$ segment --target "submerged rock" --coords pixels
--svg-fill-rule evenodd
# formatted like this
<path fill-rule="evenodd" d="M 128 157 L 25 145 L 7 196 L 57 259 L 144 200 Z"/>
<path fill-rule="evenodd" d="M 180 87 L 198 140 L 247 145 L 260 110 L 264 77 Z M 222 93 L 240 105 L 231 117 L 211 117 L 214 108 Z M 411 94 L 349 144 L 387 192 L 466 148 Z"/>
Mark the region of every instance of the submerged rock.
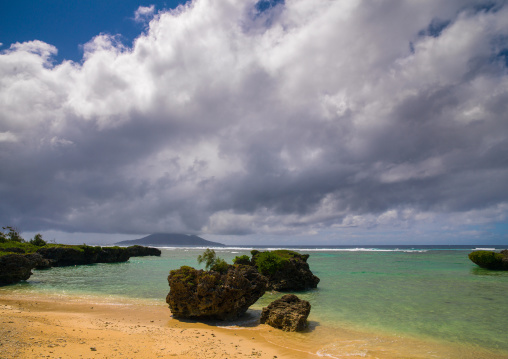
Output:
<path fill-rule="evenodd" d="M 261 324 L 267 324 L 275 328 L 281 329 L 284 331 L 303 331 L 307 326 L 307 319 L 311 309 L 311 304 L 307 301 L 299 299 L 296 295 L 290 294 L 286 294 L 281 299 L 276 300 L 266 307 L 262 309 L 261 317 L 260 320 Z"/>
<path fill-rule="evenodd" d="M 251 252 L 252 254 L 251 263 L 256 266 L 260 273 L 267 277 L 268 281 L 267 290 L 286 291 L 298 291 L 315 288 L 320 281 L 318 277 L 313 274 L 307 262 L 308 254 L 303 255 L 293 251 L 283 250 L 279 250 L 268 252 L 260 252 L 255 250 Z"/>
<path fill-rule="evenodd" d="M 168 280 L 170 291 L 166 298 L 174 318 L 207 318 L 225 320 L 232 320 L 239 317 L 265 293 L 267 281 L 254 267 L 243 265 L 229 266 L 225 272 L 197 270 L 191 267 L 184 266 L 179 269 L 171 271 Z"/>

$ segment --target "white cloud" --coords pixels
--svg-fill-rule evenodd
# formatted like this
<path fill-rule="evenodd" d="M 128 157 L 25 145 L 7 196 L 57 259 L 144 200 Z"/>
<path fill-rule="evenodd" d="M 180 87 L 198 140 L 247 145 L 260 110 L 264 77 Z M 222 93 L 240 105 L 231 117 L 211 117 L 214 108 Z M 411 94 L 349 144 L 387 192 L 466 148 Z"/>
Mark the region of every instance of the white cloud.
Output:
<path fill-rule="evenodd" d="M 465 218 L 465 213 L 475 213 L 482 224 L 498 221 L 506 211 L 508 171 L 504 155 L 507 151 L 508 76 L 502 50 L 508 47 L 508 9 L 502 2 L 492 10 L 474 10 L 475 2 L 449 1 L 408 2 L 392 8 L 386 3 L 363 3 L 288 1 L 259 15 L 254 9 L 255 1 L 236 0 L 221 2 L 198 0 L 154 17 L 155 7 L 140 7 L 135 14 L 136 21 L 152 20 L 130 49 L 114 36 L 100 34 L 85 45 L 83 63 L 52 63 L 57 48 L 39 41 L 16 44 L 0 54 L 0 149 L 2 217 L 18 226 L 85 232 L 140 233 L 175 231 L 217 234 L 261 233 L 269 235 L 375 228 L 408 228 L 436 224 L 439 218 Z M 447 25 L 437 34 L 428 30 L 437 18 Z"/>
<path fill-rule="evenodd" d="M 155 5 L 151 5 L 146 7 L 145 6 L 141 6 L 135 11 L 134 16 L 134 20 L 137 22 L 145 22 L 152 18 L 154 14 L 155 10 Z"/>

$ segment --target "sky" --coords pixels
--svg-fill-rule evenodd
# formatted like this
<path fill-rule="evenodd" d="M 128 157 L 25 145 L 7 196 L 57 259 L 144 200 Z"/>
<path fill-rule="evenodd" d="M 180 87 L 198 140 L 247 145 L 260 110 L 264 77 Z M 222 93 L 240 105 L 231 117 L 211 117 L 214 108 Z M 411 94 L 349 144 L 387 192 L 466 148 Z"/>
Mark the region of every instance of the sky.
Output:
<path fill-rule="evenodd" d="M 154 232 L 190 233 L 227 244 L 508 244 L 508 3 L 504 1 L 439 0 L 417 1 L 276 0 L 166 1 L 97 1 L 22 0 L 0 4 L 0 225 L 17 227 L 25 238 L 41 232 L 44 238 L 66 243 L 96 243 L 138 238 Z"/>

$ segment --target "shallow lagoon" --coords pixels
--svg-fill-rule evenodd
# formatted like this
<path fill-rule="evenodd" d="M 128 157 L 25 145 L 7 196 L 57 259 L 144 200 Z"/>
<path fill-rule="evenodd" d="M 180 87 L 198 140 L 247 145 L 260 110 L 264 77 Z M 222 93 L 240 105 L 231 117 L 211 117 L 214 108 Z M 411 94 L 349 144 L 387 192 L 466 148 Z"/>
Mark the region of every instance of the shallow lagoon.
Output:
<path fill-rule="evenodd" d="M 471 249 L 448 249 L 383 247 L 379 248 L 349 248 L 297 249 L 300 253 L 310 253 L 309 263 L 312 270 L 321 280 L 318 289 L 296 294 L 312 303 L 309 332 L 298 335 L 298 343 L 303 350 L 330 357 L 356 356 L 365 357 L 376 355 L 382 357 L 382 351 L 394 345 L 393 351 L 416 350 L 427 351 L 434 346 L 441 347 L 440 354 L 430 353 L 434 357 L 463 357 L 508 357 L 508 343 L 506 339 L 507 317 L 503 314 L 508 306 L 508 272 L 492 272 L 479 268 L 466 258 Z M 165 298 L 169 290 L 167 276 L 170 270 L 185 265 L 197 266 L 196 258 L 204 248 L 165 248 L 161 257 L 148 257 L 132 258 L 126 263 L 54 268 L 35 272 L 28 282 L 0 288 L 0 293 L 46 293 L 59 296 L 99 297 L 103 300 L 116 301 L 124 299 L 141 300 L 151 305 L 165 305 Z M 260 309 L 279 297 L 281 293 L 268 293 L 254 305 L 241 325 L 255 323 Z M 236 255 L 249 254 L 250 248 L 216 248 L 217 255 L 231 262 Z M 279 332 L 277 340 L 290 342 L 296 338 Z"/>

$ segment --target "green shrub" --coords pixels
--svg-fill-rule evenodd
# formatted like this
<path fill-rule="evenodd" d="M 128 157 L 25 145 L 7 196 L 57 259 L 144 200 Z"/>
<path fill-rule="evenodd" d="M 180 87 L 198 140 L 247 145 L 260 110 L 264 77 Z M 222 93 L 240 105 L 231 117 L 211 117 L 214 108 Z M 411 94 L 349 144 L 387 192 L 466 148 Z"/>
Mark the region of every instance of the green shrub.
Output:
<path fill-rule="evenodd" d="M 25 241 L 21 236 L 19 232 L 16 228 L 9 226 L 5 226 L 7 227 L 1 227 L 5 230 L 9 230 L 10 231 L 6 234 L 2 234 L 7 238 L 8 241 L 12 241 L 22 243 L 26 242 Z"/>
<path fill-rule="evenodd" d="M 294 251 L 282 249 L 280 250 L 276 250 L 271 252 L 273 253 L 280 257 L 284 259 L 289 259 L 295 257 L 301 257 L 302 255 Z"/>
<path fill-rule="evenodd" d="M 483 268 L 497 270 L 503 269 L 503 254 L 490 251 L 474 251 L 469 254 L 469 259 L 473 262 L 479 266 Z"/>
<path fill-rule="evenodd" d="M 233 261 L 234 264 L 240 264 L 249 265 L 250 263 L 250 257 L 246 255 L 241 255 L 243 256 L 236 256 Z"/>
<path fill-rule="evenodd" d="M 212 270 L 222 273 L 226 272 L 228 270 L 229 266 L 225 260 L 221 258 L 217 258 L 211 269 Z"/>
<path fill-rule="evenodd" d="M 42 235 L 40 234 L 36 234 L 32 240 L 30 240 L 30 244 L 32 244 L 39 247 L 44 246 L 48 243 L 42 239 Z"/>
<path fill-rule="evenodd" d="M 285 262 L 289 261 L 273 252 L 268 251 L 266 252 L 262 252 L 258 254 L 255 258 L 255 263 L 258 270 L 261 274 L 266 275 L 272 275 L 283 267 Z"/>
<path fill-rule="evenodd" d="M 208 270 L 214 270 L 220 272 L 225 272 L 229 266 L 226 261 L 221 258 L 217 257 L 215 251 L 212 249 L 207 248 L 203 254 L 198 256 L 197 260 L 199 264 L 205 263 L 205 268 Z"/>
<path fill-rule="evenodd" d="M 0 243 L 4 243 L 8 241 L 8 239 L 5 234 L 1 231 L 0 232 Z"/>

